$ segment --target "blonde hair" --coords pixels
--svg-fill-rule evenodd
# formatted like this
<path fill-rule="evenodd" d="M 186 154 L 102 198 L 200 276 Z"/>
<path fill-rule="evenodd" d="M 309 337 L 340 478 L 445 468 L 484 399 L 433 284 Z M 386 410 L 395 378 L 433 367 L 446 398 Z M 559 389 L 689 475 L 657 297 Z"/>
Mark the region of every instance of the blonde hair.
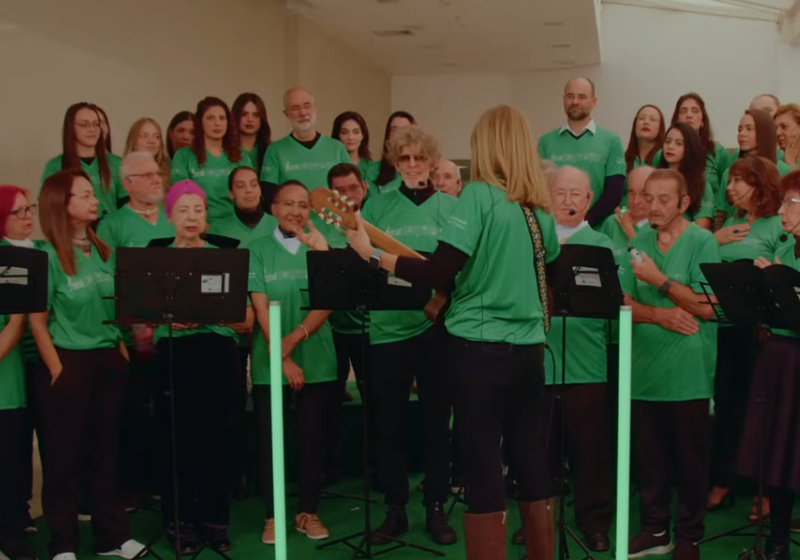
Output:
<path fill-rule="evenodd" d="M 534 208 L 550 211 L 550 198 L 542 167 L 527 119 L 518 109 L 507 105 L 500 105 L 485 112 L 479 119 L 472 132 L 470 141 L 471 151 L 471 176 L 473 181 L 484 182 L 507 192 L 507 199 Z"/>
<path fill-rule="evenodd" d="M 790 115 L 796 124 L 800 125 L 800 108 L 797 104 L 789 103 L 791 104 L 782 105 L 777 111 L 774 116 L 774 118 L 787 114 Z"/>
<path fill-rule="evenodd" d="M 136 151 L 135 145 L 142 128 L 145 124 L 152 124 L 156 129 L 161 139 L 159 151 L 153 156 L 160 169 L 162 174 L 168 180 L 170 176 L 170 159 L 166 148 L 164 135 L 160 126 L 154 119 L 145 117 L 139 119 L 131 126 L 125 143 L 124 156 Z"/>
<path fill-rule="evenodd" d="M 432 133 L 416 125 L 412 125 L 397 130 L 395 134 L 386 144 L 386 156 L 388 161 L 391 165 L 396 166 L 403 149 L 409 146 L 415 146 L 419 149 L 420 155 L 427 158 L 433 168 L 441 157 L 441 153 L 438 141 Z"/>

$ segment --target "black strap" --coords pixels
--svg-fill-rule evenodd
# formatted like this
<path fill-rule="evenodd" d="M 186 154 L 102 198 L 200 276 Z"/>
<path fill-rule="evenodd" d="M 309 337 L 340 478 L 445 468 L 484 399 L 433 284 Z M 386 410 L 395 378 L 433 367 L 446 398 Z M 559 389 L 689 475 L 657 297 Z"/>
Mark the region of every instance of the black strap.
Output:
<path fill-rule="evenodd" d="M 534 255 L 534 263 L 536 271 L 539 295 L 543 313 L 545 334 L 550 330 L 550 318 L 549 299 L 546 275 L 546 262 L 545 258 L 546 252 L 539 223 L 534 211 L 530 207 L 522 206 L 533 243 Z"/>

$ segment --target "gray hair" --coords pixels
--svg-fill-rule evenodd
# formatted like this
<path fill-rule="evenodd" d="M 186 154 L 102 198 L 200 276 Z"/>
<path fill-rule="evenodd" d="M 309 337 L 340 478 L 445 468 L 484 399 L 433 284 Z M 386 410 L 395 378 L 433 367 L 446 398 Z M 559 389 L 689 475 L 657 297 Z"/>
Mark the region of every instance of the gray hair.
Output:
<path fill-rule="evenodd" d="M 306 88 L 297 86 L 298 87 L 293 87 L 289 89 L 284 93 L 283 100 L 283 105 L 286 110 L 288 104 L 288 100 L 290 95 L 295 92 L 303 91 L 307 93 L 310 97 L 313 103 L 315 104 L 315 98 L 313 94 Z"/>
<path fill-rule="evenodd" d="M 120 176 L 123 180 L 132 172 L 131 168 L 137 162 L 145 160 L 156 162 L 154 155 L 150 152 L 144 151 L 134 151 L 125 155 L 120 166 Z"/>
<path fill-rule="evenodd" d="M 550 177 L 556 173 L 558 169 L 558 167 L 553 161 L 548 159 L 543 159 L 545 160 L 541 160 L 541 170 L 543 174 L 546 179 Z"/>

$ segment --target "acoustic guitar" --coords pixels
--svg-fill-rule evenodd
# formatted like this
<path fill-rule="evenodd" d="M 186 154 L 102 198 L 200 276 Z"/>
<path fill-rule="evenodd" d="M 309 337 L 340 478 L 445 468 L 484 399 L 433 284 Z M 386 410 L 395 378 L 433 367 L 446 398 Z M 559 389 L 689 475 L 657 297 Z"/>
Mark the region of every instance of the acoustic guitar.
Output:
<path fill-rule="evenodd" d="M 348 200 L 337 192 L 319 186 L 311 192 L 311 206 L 322 220 L 340 227 L 355 230 L 357 226 L 353 202 Z M 425 257 L 364 220 L 364 228 L 372 244 L 382 250 L 395 255 L 425 260 Z M 424 309 L 426 317 L 434 324 L 443 324 L 445 314 L 449 305 L 449 296 L 437 289 L 435 294 Z"/>

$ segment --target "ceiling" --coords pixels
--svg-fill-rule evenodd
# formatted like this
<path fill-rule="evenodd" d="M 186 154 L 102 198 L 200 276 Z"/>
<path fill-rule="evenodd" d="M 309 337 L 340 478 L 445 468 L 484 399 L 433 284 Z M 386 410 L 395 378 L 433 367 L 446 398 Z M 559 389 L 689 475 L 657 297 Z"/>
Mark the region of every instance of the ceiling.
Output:
<path fill-rule="evenodd" d="M 520 72 L 590 65 L 600 63 L 600 47 L 598 29 L 599 0 L 287 0 L 287 7 L 293 13 L 303 16 L 369 59 L 377 66 L 394 75 L 413 75 L 484 72 Z"/>
<path fill-rule="evenodd" d="M 779 22 L 784 14 L 797 4 L 799 0 L 601 0 L 607 4 L 620 4 L 677 11 L 684 11 L 712 15 Z"/>

